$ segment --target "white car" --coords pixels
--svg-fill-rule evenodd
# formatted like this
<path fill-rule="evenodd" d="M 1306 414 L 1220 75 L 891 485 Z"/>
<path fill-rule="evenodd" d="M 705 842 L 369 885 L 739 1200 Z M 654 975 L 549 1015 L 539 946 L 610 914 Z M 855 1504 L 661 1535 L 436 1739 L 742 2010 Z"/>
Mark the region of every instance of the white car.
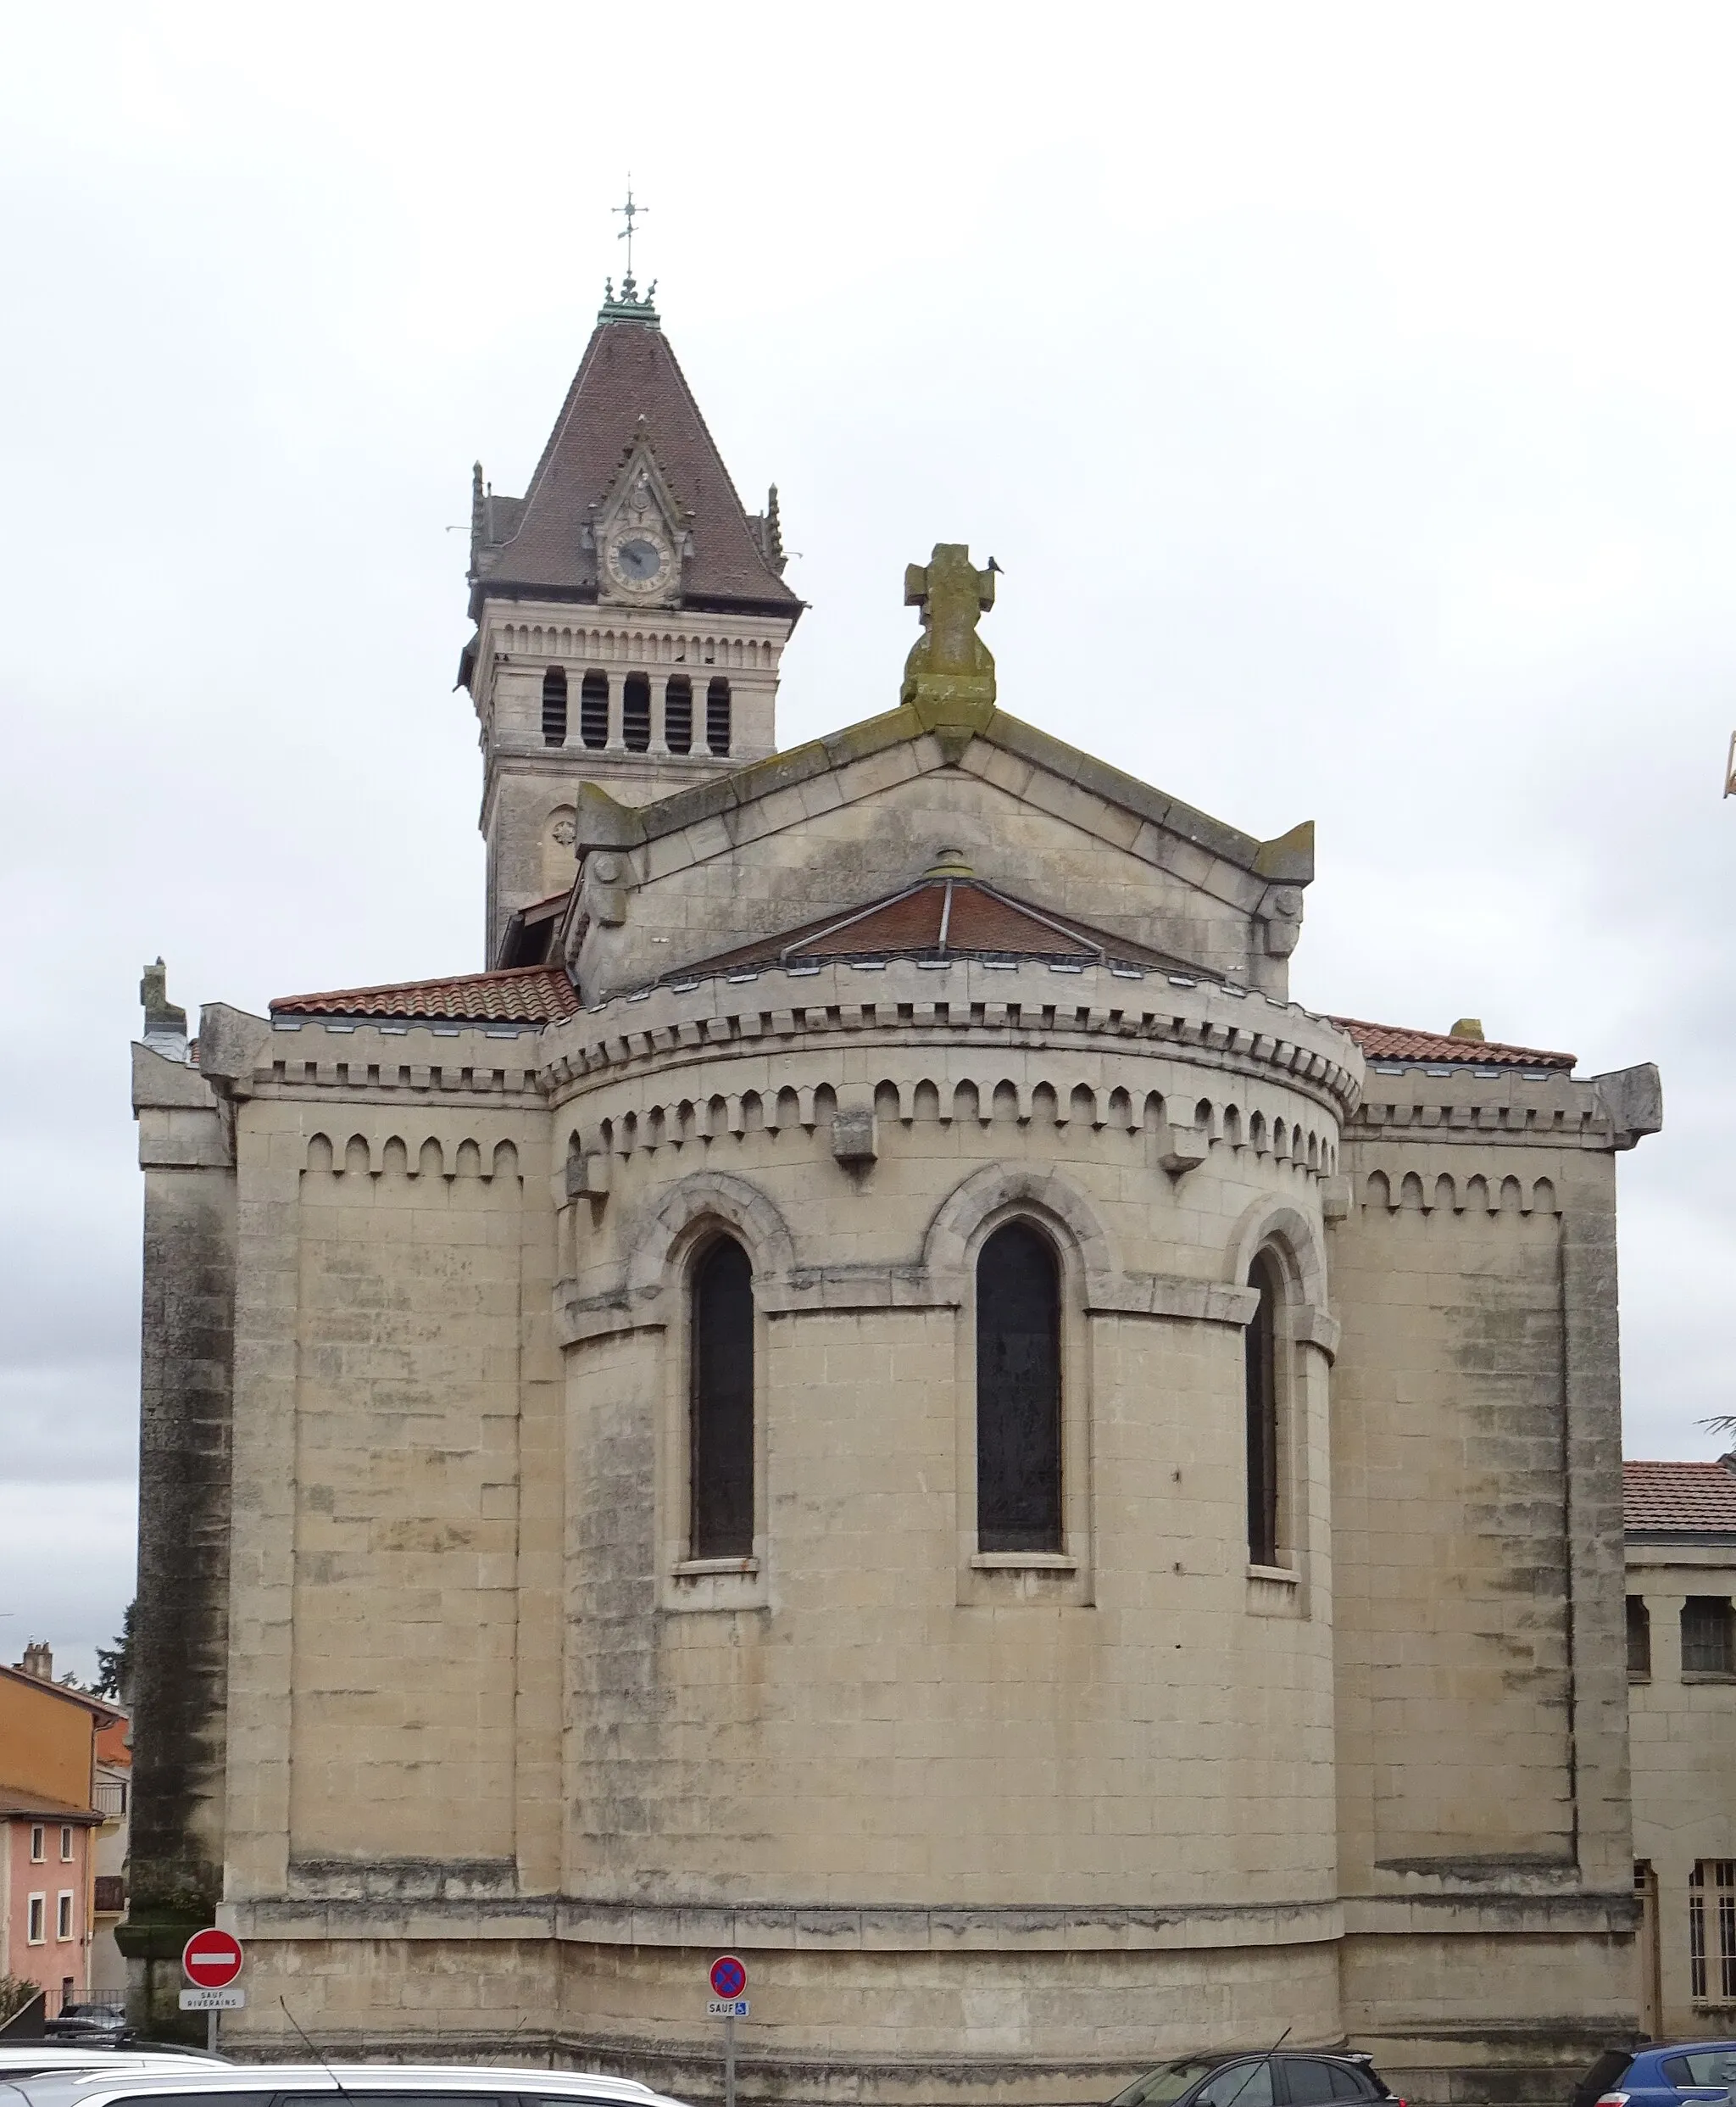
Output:
<path fill-rule="evenodd" d="M 242 2065 L 190 2058 L 160 2059 L 149 2069 L 54 2071 L 14 2076 L 0 2071 L 0 2107 L 686 2107 L 684 2104 L 632 2080 L 598 2074 L 481 2065 L 455 2065 L 370 2064 Z"/>
<path fill-rule="evenodd" d="M 228 2059 L 197 2051 L 153 2050 L 147 2048 L 110 2049 L 97 2046 L 86 2048 L 52 2042 L 0 2042 L 0 2083 L 24 2076 L 103 2075 L 147 2071 L 179 2072 L 189 2066 L 227 2068 Z"/>

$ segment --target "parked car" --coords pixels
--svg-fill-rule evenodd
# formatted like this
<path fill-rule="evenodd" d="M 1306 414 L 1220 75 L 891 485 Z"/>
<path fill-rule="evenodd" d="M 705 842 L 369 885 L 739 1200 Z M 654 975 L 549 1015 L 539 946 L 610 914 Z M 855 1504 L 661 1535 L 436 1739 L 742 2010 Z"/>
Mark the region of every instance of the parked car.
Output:
<path fill-rule="evenodd" d="M 1405 2107 L 1381 2077 L 1368 2057 L 1360 2054 L 1281 2050 L 1194 2054 L 1174 2058 L 1150 2071 L 1115 2096 L 1108 2107 L 1328 2107 L 1328 2103 L 1391 2103 L 1391 2107 Z"/>
<path fill-rule="evenodd" d="M 94 2000 L 64 2004 L 58 2015 L 45 2021 L 44 2031 L 47 2039 L 57 2042 L 90 2042 L 94 2044 L 114 2047 L 124 2045 L 129 2036 L 124 2001 Z"/>
<path fill-rule="evenodd" d="M 684 2107 L 636 2081 L 596 2074 L 483 2065 L 326 2065 L 208 2066 L 188 2058 L 170 2068 L 162 2062 L 147 2070 L 42 2073 L 22 2077 L 0 2071 L 0 2107 Z"/>
<path fill-rule="evenodd" d="M 1736 2093 L 1736 2041 L 1723 2041 L 1650 2044 L 1642 2048 L 1612 2048 L 1604 2051 L 1572 2093 L 1570 2107 L 1685 2107 L 1688 2102 L 1728 2103 Z"/>
<path fill-rule="evenodd" d="M 97 2046 L 80 2048 L 45 2041 L 0 2043 L 0 2084 L 29 2076 L 105 2075 L 114 2071 L 180 2071 L 188 2063 L 226 2066 L 228 2059 L 197 2051 L 147 2044 L 115 2051 Z"/>

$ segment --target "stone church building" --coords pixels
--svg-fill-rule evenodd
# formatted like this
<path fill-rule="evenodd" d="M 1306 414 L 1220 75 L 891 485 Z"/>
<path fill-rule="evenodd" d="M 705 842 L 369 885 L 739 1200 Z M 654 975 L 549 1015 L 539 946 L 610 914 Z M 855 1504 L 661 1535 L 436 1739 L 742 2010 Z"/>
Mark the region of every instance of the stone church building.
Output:
<path fill-rule="evenodd" d="M 1570 1055 L 1316 1014 L 1290 983 L 1315 852 L 1310 826 L 1260 841 L 1001 711 L 981 625 L 996 578 L 948 543 L 904 581 L 917 641 L 884 713 L 787 753 L 776 748 L 778 668 L 802 606 L 784 581 L 776 504 L 745 511 L 651 307 L 629 287 L 606 305 L 523 497 L 475 486 L 465 684 L 481 726 L 487 956 L 444 980 L 284 996 L 265 1017 L 209 1003 L 192 1044 L 154 968 L 133 1074 L 146 1186 L 142 1506 L 132 1920 L 125 1932 L 141 2004 L 172 2006 L 181 1939 L 214 1911 L 247 1943 L 249 1998 L 230 2044 L 299 2054 L 284 2008 L 329 2053 L 552 2056 L 709 2097 L 720 2076 L 705 1970 L 726 1948 L 748 1964 L 743 2088 L 776 2101 L 1094 2103 L 1166 2053 L 1288 2039 L 1365 2047 L 1412 2098 L 1547 2099 L 1636 2009 L 1616 1296 L 1616 1156 L 1660 1123 L 1655 1070 L 1580 1077 Z"/>

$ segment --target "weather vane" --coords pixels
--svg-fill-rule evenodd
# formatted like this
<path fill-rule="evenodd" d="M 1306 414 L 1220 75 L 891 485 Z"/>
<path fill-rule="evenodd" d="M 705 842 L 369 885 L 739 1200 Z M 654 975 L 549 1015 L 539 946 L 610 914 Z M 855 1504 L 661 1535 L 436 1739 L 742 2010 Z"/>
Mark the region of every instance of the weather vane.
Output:
<path fill-rule="evenodd" d="M 629 173 L 626 200 L 624 205 L 612 209 L 615 213 L 624 216 L 626 224 L 616 237 L 625 240 L 627 245 L 626 267 L 622 282 L 622 299 L 628 302 L 634 300 L 637 292 L 632 265 L 632 246 L 635 218 L 649 209 L 635 203 L 631 186 L 631 176 Z"/>

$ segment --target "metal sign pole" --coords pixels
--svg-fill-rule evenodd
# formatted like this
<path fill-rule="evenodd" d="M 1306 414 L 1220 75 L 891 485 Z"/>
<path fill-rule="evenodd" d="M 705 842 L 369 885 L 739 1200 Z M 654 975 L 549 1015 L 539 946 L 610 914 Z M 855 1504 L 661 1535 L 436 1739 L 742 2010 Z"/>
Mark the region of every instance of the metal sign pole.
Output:
<path fill-rule="evenodd" d="M 725 2107 L 735 2107 L 735 2020 L 732 2013 L 726 2021 Z"/>
<path fill-rule="evenodd" d="M 207 2052 L 214 2055 L 217 2051 L 220 2015 L 218 2009 L 214 2007 L 207 2014 Z"/>

